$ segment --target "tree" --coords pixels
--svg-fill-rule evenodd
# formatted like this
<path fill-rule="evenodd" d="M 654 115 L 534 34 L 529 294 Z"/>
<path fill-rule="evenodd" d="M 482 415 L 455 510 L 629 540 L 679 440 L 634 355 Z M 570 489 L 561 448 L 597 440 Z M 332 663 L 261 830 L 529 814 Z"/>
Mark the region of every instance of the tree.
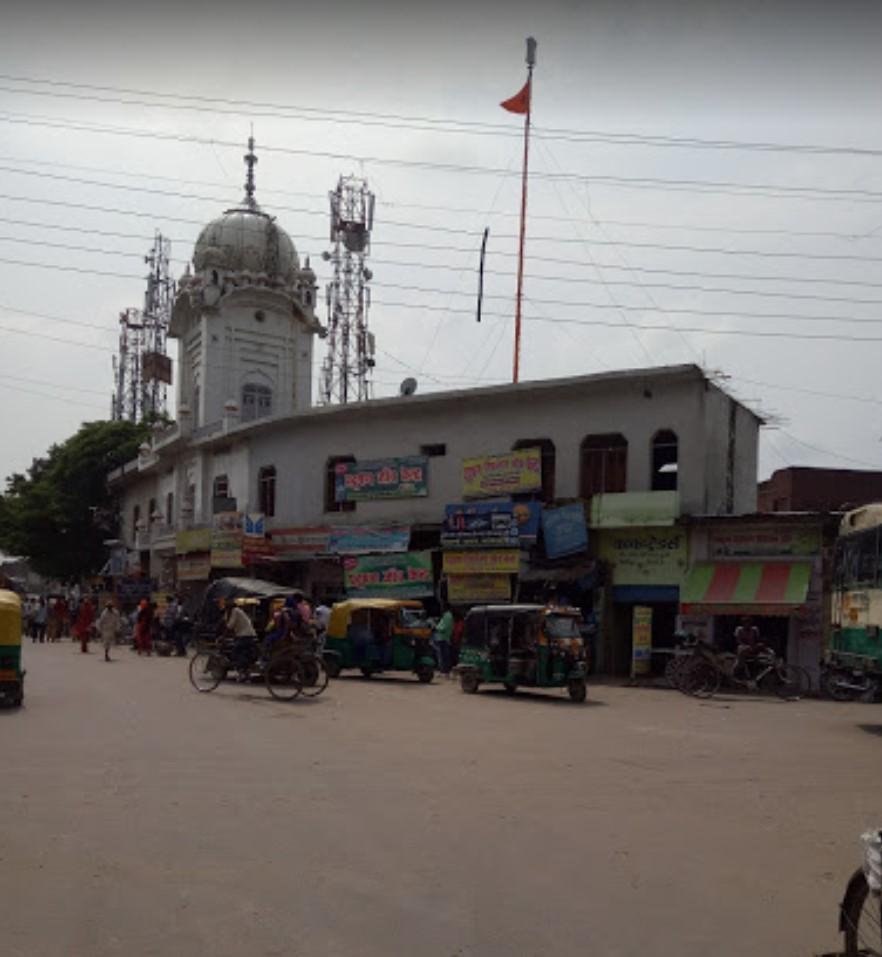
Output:
<path fill-rule="evenodd" d="M 107 487 L 106 478 L 109 472 L 136 457 L 139 445 L 148 437 L 150 429 L 148 423 L 136 424 L 125 421 L 100 421 L 84 424 L 77 433 L 62 444 L 52 446 L 45 458 L 35 459 L 25 475 L 18 473 L 8 479 L 5 493 L 0 498 L 0 550 L 29 559 L 34 570 L 45 576 L 64 580 L 96 574 L 108 556 L 103 541 L 113 535 L 118 519 L 118 503 Z M 95 514 L 112 516 L 111 527 L 95 522 Z"/>

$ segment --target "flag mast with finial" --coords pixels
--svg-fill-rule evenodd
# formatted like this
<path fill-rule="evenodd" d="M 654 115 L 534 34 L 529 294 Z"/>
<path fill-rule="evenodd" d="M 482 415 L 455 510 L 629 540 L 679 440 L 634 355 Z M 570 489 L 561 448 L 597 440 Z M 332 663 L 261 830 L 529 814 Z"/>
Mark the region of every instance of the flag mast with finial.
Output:
<path fill-rule="evenodd" d="M 513 383 L 519 382 L 523 283 L 523 274 L 528 182 L 529 139 L 531 123 L 532 75 L 536 60 L 537 41 L 532 37 L 527 37 L 526 45 L 527 82 L 518 94 L 499 104 L 505 109 L 513 113 L 525 115 L 520 224 L 516 296 L 514 353 L 513 364 Z"/>

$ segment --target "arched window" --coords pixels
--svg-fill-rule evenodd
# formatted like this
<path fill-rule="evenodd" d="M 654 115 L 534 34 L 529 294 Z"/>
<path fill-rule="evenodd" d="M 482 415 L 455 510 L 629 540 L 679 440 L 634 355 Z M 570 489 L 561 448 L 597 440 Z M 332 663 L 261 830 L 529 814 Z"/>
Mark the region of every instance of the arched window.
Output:
<path fill-rule="evenodd" d="M 149 525 L 152 525 L 156 520 L 155 516 L 157 515 L 156 500 L 155 498 L 150 498 L 148 506 L 148 514 L 147 519 Z"/>
<path fill-rule="evenodd" d="M 355 462 L 355 458 L 352 454 L 332 457 L 327 460 L 325 472 L 324 495 L 324 512 L 339 512 L 354 511 L 357 503 L 350 501 L 336 502 L 336 465 L 341 464 Z"/>
<path fill-rule="evenodd" d="M 553 441 L 545 438 L 537 439 L 524 439 L 516 441 L 512 447 L 513 451 L 531 448 L 539 448 L 541 452 L 541 499 L 548 504 L 554 500 L 555 488 L 555 477 L 556 453 Z"/>
<path fill-rule="evenodd" d="M 265 517 L 273 517 L 275 513 L 276 491 L 276 468 L 273 466 L 265 466 L 260 469 L 258 473 L 258 496 L 259 510 Z"/>
<path fill-rule="evenodd" d="M 581 444 L 581 470 L 580 493 L 583 498 L 589 498 L 595 494 L 626 492 L 628 442 L 622 434 L 587 435 Z"/>
<path fill-rule="evenodd" d="M 242 388 L 241 421 L 247 422 L 272 415 L 272 389 L 268 386 L 255 383 L 246 383 Z"/>
<path fill-rule="evenodd" d="M 673 490 L 678 489 L 678 439 L 676 433 L 670 430 L 660 430 L 652 437 L 651 452 L 651 487 L 652 491 Z"/>

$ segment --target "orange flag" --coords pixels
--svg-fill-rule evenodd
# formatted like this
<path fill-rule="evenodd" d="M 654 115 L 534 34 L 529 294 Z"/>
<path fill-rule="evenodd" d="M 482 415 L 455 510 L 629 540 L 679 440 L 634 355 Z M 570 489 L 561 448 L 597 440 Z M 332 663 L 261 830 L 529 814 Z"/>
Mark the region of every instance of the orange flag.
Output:
<path fill-rule="evenodd" d="M 530 98 L 530 82 L 529 79 L 522 89 L 512 97 L 504 101 L 500 104 L 503 109 L 516 114 L 527 114 L 529 110 Z"/>

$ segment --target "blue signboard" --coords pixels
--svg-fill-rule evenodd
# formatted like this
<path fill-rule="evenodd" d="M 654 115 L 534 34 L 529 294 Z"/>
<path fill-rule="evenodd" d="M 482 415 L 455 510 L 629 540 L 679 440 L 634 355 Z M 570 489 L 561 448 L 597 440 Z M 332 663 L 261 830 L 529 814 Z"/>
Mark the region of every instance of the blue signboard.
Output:
<path fill-rule="evenodd" d="M 524 546 L 535 542 L 540 524 L 541 507 L 539 502 L 515 502 L 505 501 L 472 502 L 446 505 L 441 535 L 442 547 L 461 548 L 478 547 L 487 548 Z"/>
<path fill-rule="evenodd" d="M 586 550 L 588 543 L 588 532 L 584 509 L 580 502 L 551 509 L 545 509 L 542 513 L 542 529 L 546 556 L 553 559 L 577 553 Z"/>
<path fill-rule="evenodd" d="M 378 553 L 395 553 L 408 551 L 410 540 L 410 526 L 351 526 L 334 528 L 330 530 L 328 550 L 334 554 L 351 555 Z"/>

